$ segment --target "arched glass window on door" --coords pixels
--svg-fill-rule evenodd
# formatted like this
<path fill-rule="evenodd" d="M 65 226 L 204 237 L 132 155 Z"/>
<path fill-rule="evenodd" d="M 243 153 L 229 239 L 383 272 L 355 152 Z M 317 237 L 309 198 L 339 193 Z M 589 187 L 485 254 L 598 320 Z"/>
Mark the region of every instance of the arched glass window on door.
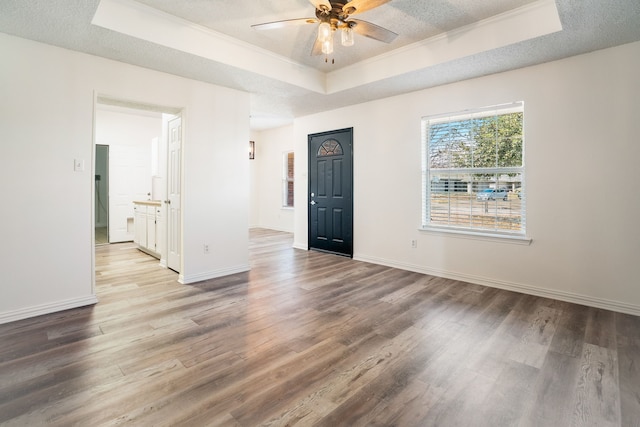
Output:
<path fill-rule="evenodd" d="M 317 153 L 317 157 L 321 157 L 341 155 L 343 154 L 342 146 L 337 140 L 333 139 L 329 139 L 324 141 L 319 148 Z"/>

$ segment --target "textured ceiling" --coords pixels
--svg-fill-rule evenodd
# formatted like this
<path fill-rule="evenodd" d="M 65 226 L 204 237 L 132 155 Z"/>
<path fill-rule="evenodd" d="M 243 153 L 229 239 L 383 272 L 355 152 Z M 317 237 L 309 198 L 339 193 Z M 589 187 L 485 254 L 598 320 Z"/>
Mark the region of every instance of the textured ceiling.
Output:
<path fill-rule="evenodd" d="M 490 1 L 448 0 L 393 0 L 384 5 L 353 17 L 379 25 L 400 35 L 391 45 L 357 36 L 356 45 L 352 48 L 335 47 L 335 65 L 325 63 L 321 57 L 314 57 L 310 55 L 317 31 L 316 25 L 306 25 L 263 31 L 252 29 L 250 25 L 287 19 L 315 17 L 313 5 L 307 0 L 233 1 L 207 1 L 177 2 L 173 0 L 138 0 L 139 2 L 238 39 L 291 58 L 306 65 L 325 71 L 330 71 L 438 34 L 464 26 L 532 2 L 534 0 L 494 0 Z"/>
<path fill-rule="evenodd" d="M 252 127 L 259 129 L 280 124 L 295 117 L 461 80 L 536 64 L 640 40 L 640 0 L 559 0 L 555 2 L 562 29 L 548 34 L 452 58 L 429 65 L 346 87 L 338 91 L 319 93 L 282 76 L 275 78 L 258 70 L 232 64 L 92 24 L 100 0 L 0 0 L 0 31 L 17 36 L 211 83 L 252 92 Z M 479 21 L 532 4 L 533 0 L 393 0 L 375 9 L 360 14 L 356 17 L 376 24 L 400 34 L 392 44 L 386 44 L 357 35 L 355 46 L 346 48 L 336 44 L 333 64 L 324 62 L 324 56 L 310 56 L 316 31 L 315 24 L 260 31 L 250 28 L 254 24 L 286 19 L 313 17 L 314 9 L 308 0 L 196 0 L 186 1 L 164 0 L 138 0 L 139 4 L 196 24 L 226 37 L 285 58 L 307 71 L 330 75 L 357 68 L 374 57 L 387 56 L 442 34 L 454 34 L 460 27 L 473 28 Z M 389 62 L 380 64 L 389 68 Z"/>

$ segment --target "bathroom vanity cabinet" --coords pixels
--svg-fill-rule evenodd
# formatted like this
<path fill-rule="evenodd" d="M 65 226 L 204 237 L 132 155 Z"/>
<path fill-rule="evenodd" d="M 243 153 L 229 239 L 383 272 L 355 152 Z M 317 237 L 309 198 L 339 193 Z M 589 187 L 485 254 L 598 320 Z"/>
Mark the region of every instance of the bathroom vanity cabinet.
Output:
<path fill-rule="evenodd" d="M 138 246 L 139 249 L 159 259 L 161 256 L 161 252 L 157 239 L 162 222 L 161 207 L 161 201 L 134 201 L 134 225 L 135 229 L 134 236 L 134 241 Z"/>

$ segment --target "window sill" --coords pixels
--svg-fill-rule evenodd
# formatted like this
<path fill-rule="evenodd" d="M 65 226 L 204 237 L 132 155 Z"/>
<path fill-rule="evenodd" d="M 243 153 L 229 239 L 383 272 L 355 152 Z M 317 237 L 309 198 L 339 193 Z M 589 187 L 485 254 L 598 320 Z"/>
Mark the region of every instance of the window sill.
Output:
<path fill-rule="evenodd" d="M 421 227 L 418 231 L 433 235 L 446 236 L 474 240 L 488 241 L 522 245 L 530 245 L 533 239 L 520 235 L 472 231 L 468 230 L 434 227 Z"/>
<path fill-rule="evenodd" d="M 281 209 L 284 210 L 294 210 L 294 207 L 292 206 L 282 206 Z"/>

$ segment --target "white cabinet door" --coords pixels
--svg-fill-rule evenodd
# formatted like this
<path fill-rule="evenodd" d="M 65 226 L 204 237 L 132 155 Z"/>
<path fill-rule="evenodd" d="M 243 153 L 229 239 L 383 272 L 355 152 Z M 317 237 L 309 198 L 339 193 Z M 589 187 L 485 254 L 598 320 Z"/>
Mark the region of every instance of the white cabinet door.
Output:
<path fill-rule="evenodd" d="M 144 205 L 134 204 L 134 242 L 142 247 L 146 247 L 147 241 L 147 207 Z"/>
<path fill-rule="evenodd" d="M 150 205 L 147 209 L 146 224 L 146 238 L 147 236 L 146 248 L 151 251 L 156 252 L 156 227 L 155 212 L 155 208 Z"/>
<path fill-rule="evenodd" d="M 155 233 L 156 247 L 155 251 L 160 257 L 160 258 L 165 260 L 164 266 L 166 266 L 166 247 L 163 247 L 165 229 L 164 231 L 163 226 L 162 207 L 154 207 L 155 213 Z"/>

